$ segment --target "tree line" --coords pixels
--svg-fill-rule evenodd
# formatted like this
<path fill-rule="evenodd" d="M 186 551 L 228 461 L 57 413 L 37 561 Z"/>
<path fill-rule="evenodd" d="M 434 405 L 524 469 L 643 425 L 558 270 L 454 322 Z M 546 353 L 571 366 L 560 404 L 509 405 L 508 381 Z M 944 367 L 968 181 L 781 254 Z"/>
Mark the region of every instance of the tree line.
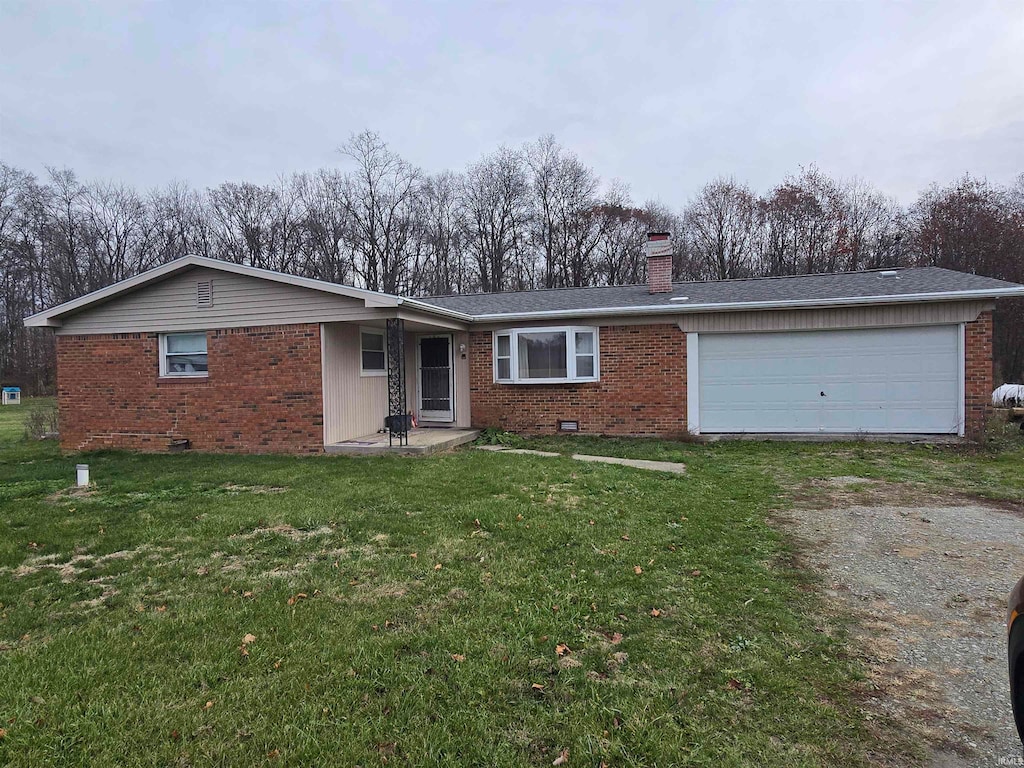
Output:
<path fill-rule="evenodd" d="M 789 176 L 764 194 L 731 177 L 711 180 L 678 209 L 659 201 L 635 202 L 622 181 L 605 182 L 580 158 L 548 135 L 520 147 L 502 147 L 458 172 L 426 173 L 397 154 L 374 132 L 355 134 L 340 149 L 344 166 L 282 177 L 272 184 L 227 183 L 201 191 L 181 182 L 145 193 L 124 184 L 82 181 L 71 169 L 48 168 L 44 178 L 0 162 L 0 381 L 37 393 L 53 392 L 55 382 L 53 339 L 47 331 L 22 327 L 23 317 L 126 278 L 187 253 L 394 293 L 421 295 L 639 283 L 646 281 L 645 233 L 653 228 L 673 232 L 675 280 L 707 280 L 930 264 L 1024 283 L 1024 173 L 1009 187 L 966 176 L 946 186 L 932 185 L 906 206 L 861 179 L 835 179 L 812 166 Z M 1024 301 L 1002 301 L 997 310 L 995 348 L 998 378 L 1013 381 L 1024 377 Z"/>

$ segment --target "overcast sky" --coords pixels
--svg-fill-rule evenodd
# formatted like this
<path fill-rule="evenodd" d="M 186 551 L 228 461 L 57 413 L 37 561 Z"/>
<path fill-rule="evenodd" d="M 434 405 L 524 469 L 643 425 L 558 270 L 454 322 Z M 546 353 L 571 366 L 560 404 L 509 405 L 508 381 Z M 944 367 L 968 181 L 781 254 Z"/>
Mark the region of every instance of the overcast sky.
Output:
<path fill-rule="evenodd" d="M 931 181 L 947 182 L 967 171 L 1006 184 L 1024 170 L 1024 2 L 818 2 L 477 2 L 140 2 L 49 3 L 42 0 L 0 0 L 0 159 L 39 174 L 45 165 L 70 166 L 82 177 L 124 181 L 146 189 L 179 179 L 203 188 L 227 181 L 269 182 L 279 174 L 343 164 L 336 149 L 352 132 L 375 129 L 404 157 L 427 170 L 459 169 L 502 144 L 516 145 L 550 132 L 605 178 L 627 181 L 637 200 L 658 198 L 675 207 L 715 175 L 734 175 L 761 192 L 810 162 L 837 176 L 859 175 L 906 202 Z"/>

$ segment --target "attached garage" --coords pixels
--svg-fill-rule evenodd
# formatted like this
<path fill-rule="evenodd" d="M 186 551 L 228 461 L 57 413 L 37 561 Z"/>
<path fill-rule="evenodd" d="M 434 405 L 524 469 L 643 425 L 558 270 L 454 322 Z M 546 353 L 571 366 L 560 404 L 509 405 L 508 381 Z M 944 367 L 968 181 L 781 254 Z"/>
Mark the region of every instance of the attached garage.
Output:
<path fill-rule="evenodd" d="M 917 327 L 742 333 L 689 334 L 687 346 L 690 380 L 688 384 L 690 423 L 704 433 L 962 434 L 964 425 L 964 361 L 962 325 L 952 324 Z"/>

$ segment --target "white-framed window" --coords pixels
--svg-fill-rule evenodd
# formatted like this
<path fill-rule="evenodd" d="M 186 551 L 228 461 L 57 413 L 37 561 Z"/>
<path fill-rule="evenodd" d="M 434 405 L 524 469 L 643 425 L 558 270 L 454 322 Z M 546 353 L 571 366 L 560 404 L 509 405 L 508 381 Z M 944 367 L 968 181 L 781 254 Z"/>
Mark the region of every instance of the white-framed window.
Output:
<path fill-rule="evenodd" d="M 493 335 L 494 381 L 501 383 L 549 383 L 590 382 L 599 380 L 599 334 L 597 328 L 572 326 L 523 328 L 495 331 Z"/>
<path fill-rule="evenodd" d="M 160 354 L 160 375 L 164 377 L 206 377 L 208 373 L 207 337 L 205 332 L 161 334 L 159 338 Z"/>
<path fill-rule="evenodd" d="M 387 371 L 385 331 L 379 329 L 369 328 L 360 328 L 360 355 L 361 367 L 360 372 L 362 376 L 385 376 Z"/>

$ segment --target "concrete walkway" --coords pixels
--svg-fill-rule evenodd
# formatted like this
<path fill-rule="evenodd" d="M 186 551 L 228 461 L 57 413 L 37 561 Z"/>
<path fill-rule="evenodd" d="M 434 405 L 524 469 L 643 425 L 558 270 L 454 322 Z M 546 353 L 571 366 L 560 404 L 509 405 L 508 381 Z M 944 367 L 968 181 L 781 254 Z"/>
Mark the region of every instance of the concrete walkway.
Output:
<path fill-rule="evenodd" d="M 640 469 L 665 472 L 675 474 L 684 474 L 686 469 L 683 463 L 661 461 L 628 459 L 605 456 L 581 454 L 572 454 L 571 458 L 581 461 L 614 464 Z M 511 454 L 540 456 L 545 457 L 557 457 L 562 454 L 553 452 L 524 449 L 516 449 L 498 445 L 485 445 L 476 447 L 481 450 Z"/>

